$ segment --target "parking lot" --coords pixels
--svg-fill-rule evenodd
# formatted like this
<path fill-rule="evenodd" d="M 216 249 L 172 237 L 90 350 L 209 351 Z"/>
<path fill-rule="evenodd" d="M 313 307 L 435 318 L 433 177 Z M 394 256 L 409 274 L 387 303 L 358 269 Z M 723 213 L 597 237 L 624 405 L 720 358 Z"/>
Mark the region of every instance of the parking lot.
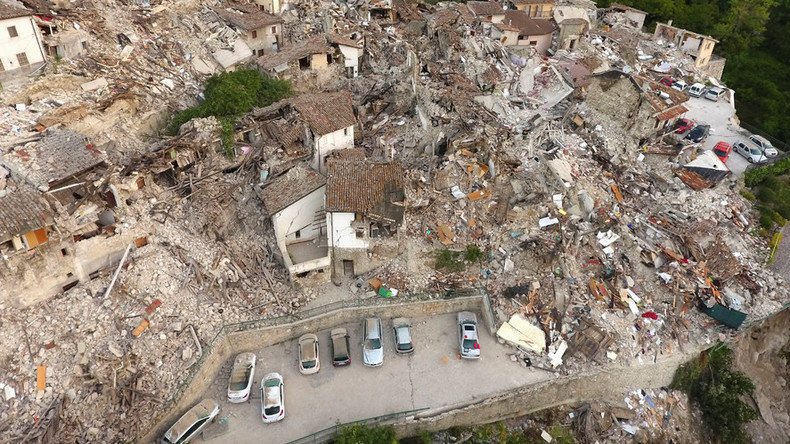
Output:
<path fill-rule="evenodd" d="M 735 111 L 729 102 L 723 98 L 716 102 L 702 98 L 690 97 L 688 102 L 683 104 L 690 110 L 683 116 L 693 120 L 698 124 L 709 124 L 712 131 L 702 145 L 704 149 L 711 150 L 717 142 L 722 141 L 732 144 L 737 141 L 744 141 L 750 133 L 738 126 L 734 125 L 732 121 Z M 750 164 L 746 159 L 733 151 L 725 165 L 736 175 L 742 175 Z"/>
<path fill-rule="evenodd" d="M 362 320 L 352 325 L 344 325 L 350 336 L 352 362 L 350 366 L 335 368 L 331 365 L 329 331 L 316 332 L 319 338 L 321 368 L 319 373 L 307 376 L 300 374 L 297 367 L 298 356 L 296 339 L 257 351 L 258 360 L 252 392 L 254 398 L 249 403 L 231 404 L 226 401 L 227 380 L 233 359 L 228 360 L 214 383 L 204 395 L 220 401 L 223 409 L 221 415 L 229 418 L 229 432 L 210 441 L 217 443 L 233 442 L 237 444 L 259 442 L 286 443 L 334 425 L 413 409 L 441 407 L 480 399 L 492 394 L 550 379 L 553 373 L 530 368 L 524 368 L 506 355 L 514 349 L 499 344 L 484 328 L 480 328 L 481 360 L 462 360 L 459 356 L 456 318 L 454 314 L 415 318 L 411 319 L 415 352 L 409 355 L 395 354 L 391 319 L 382 319 L 385 352 L 383 366 L 376 368 L 364 367 L 361 362 Z M 279 423 L 263 424 L 260 415 L 260 381 L 268 372 L 279 372 L 284 378 L 286 418 Z"/>

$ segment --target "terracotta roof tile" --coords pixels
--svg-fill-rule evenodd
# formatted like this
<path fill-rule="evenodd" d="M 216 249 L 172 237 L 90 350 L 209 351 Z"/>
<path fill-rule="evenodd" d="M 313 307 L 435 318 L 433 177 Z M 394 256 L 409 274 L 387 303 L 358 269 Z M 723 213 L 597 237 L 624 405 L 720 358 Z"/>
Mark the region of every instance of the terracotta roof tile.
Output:
<path fill-rule="evenodd" d="M 2 163 L 15 173 L 42 190 L 48 190 L 51 184 L 56 184 L 88 170 L 101 164 L 105 161 L 105 155 L 88 141 L 87 136 L 67 129 L 50 129 L 42 139 L 30 147 L 19 147 L 3 156 Z"/>
<path fill-rule="evenodd" d="M 28 16 L 33 15 L 32 11 L 21 8 L 16 7 L 9 5 L 0 3 L 0 19 L 7 19 Z"/>
<path fill-rule="evenodd" d="M 256 8 L 254 5 L 235 2 L 226 2 L 212 9 L 223 19 L 235 27 L 248 31 L 255 30 L 271 25 L 276 24 L 283 23 L 283 19 Z"/>
<path fill-rule="evenodd" d="M 319 173 L 301 164 L 292 168 L 282 175 L 273 180 L 270 184 L 261 191 L 261 197 L 269 215 L 273 215 L 286 208 L 326 184 L 326 179 Z"/>
<path fill-rule="evenodd" d="M 355 124 L 356 120 L 353 109 L 351 93 L 347 91 L 332 93 L 326 93 L 304 94 L 290 99 L 294 107 L 315 134 L 322 136 Z"/>
<path fill-rule="evenodd" d="M 505 23 L 518 27 L 521 36 L 530 36 L 551 34 L 555 28 L 551 19 L 543 19 L 531 18 L 523 11 L 511 10 L 505 12 L 504 24 Z"/>
<path fill-rule="evenodd" d="M 496 15 L 500 15 L 504 14 L 504 10 L 500 4 L 496 2 L 490 1 L 468 1 L 466 4 L 469 10 L 476 16 L 482 16 L 486 17 Z"/>
<path fill-rule="evenodd" d="M 18 190 L 0 198 L 0 242 L 4 242 L 18 235 L 52 224 L 52 213 L 47 203 L 40 194 L 31 190 Z"/>
<path fill-rule="evenodd" d="M 371 212 L 379 211 L 383 208 L 403 200 L 404 170 L 400 163 L 396 162 L 382 163 L 377 163 L 355 160 L 336 160 L 330 159 L 327 163 L 327 187 L 326 210 L 330 212 L 358 212 L 367 214 Z"/>

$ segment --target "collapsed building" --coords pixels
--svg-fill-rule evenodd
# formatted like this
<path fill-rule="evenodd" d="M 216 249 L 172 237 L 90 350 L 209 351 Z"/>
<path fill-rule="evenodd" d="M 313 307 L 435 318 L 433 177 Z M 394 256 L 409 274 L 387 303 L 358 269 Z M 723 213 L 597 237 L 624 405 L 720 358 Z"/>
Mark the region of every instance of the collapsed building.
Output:
<path fill-rule="evenodd" d="M 779 310 L 789 299 L 783 278 L 762 265 L 767 242 L 750 234 L 755 221 L 734 177 L 695 145 L 676 150 L 664 137 L 687 108 L 688 95 L 657 82 L 670 71 L 690 80 L 706 77 L 697 37 L 642 34 L 643 12 L 615 5 L 602 11 L 584 2 L 517 1 L 506 6 L 486 1 L 432 5 L 383 0 L 334 3 L 259 1 L 255 5 L 142 4 L 137 8 L 109 8 L 116 21 L 102 19 L 91 9 L 73 4 L 88 40 L 51 39 L 55 54 L 75 54 L 20 91 L 3 90 L 12 106 L 1 120 L 3 149 L 0 174 L 0 244 L 3 253 L 1 298 L 3 385 L 0 433 L 12 440 L 53 434 L 60 441 L 121 440 L 142 434 L 151 425 L 161 401 L 171 402 L 188 382 L 207 345 L 227 324 L 293 314 L 321 297 L 328 280 L 355 297 L 377 297 L 365 284 L 375 280 L 398 292 L 399 297 L 471 287 L 485 289 L 513 353 L 564 376 L 612 362 L 638 366 L 693 342 L 716 341 L 730 333 L 710 327 L 724 318 L 731 328 Z M 173 110 L 193 104 L 207 75 L 248 66 L 292 83 L 295 95 L 238 118 L 231 147 L 223 146 L 220 123 L 215 118 L 193 119 L 172 136 L 158 135 Z M 437 254 L 459 259 L 448 268 L 437 263 Z M 30 411 L 45 419 L 30 425 Z"/>

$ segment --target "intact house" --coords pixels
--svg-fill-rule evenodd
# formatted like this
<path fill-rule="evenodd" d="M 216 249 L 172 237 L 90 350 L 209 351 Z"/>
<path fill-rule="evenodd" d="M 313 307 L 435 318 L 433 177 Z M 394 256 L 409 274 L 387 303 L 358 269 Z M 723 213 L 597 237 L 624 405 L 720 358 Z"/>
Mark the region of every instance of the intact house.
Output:
<path fill-rule="evenodd" d="M 541 18 L 548 19 L 552 18 L 552 13 L 554 5 L 554 0 L 510 0 L 508 3 L 512 4 L 512 9 L 523 11 L 531 18 Z"/>
<path fill-rule="evenodd" d="M 506 11 L 503 23 L 513 26 L 519 29 L 518 40 L 516 46 L 529 46 L 535 49 L 538 54 L 545 55 L 551 46 L 552 40 L 552 36 L 555 30 L 554 24 L 551 19 L 533 18 L 529 17 L 524 11 L 518 10 L 514 11 Z"/>
<path fill-rule="evenodd" d="M 290 79 L 303 72 L 313 72 L 326 70 L 333 61 L 333 49 L 328 45 L 325 36 L 316 36 L 293 45 L 284 47 L 280 52 L 258 58 L 257 63 L 259 69 L 266 74 L 284 79 Z"/>
<path fill-rule="evenodd" d="M 620 128 L 625 130 L 638 140 L 640 145 L 660 131 L 670 126 L 689 109 L 682 104 L 688 100 L 688 95 L 668 87 L 648 78 L 626 74 L 618 70 L 611 70 L 606 72 L 588 77 L 586 102 L 588 106 L 605 115 Z"/>
<path fill-rule="evenodd" d="M 224 2 L 220 6 L 213 8 L 217 15 L 241 34 L 242 38 L 254 55 L 261 56 L 279 51 L 282 44 L 282 19 L 263 11 L 251 4 L 236 2 Z"/>
<path fill-rule="evenodd" d="M 326 173 L 326 164 L 328 156 L 335 151 L 354 147 L 354 127 L 356 120 L 353 109 L 351 93 L 346 91 L 335 93 L 326 93 L 304 94 L 291 99 L 293 106 L 307 124 L 308 130 L 308 140 L 312 146 L 313 155 L 310 164 L 312 168 L 322 173 Z"/>
<path fill-rule="evenodd" d="M 45 63 L 45 55 L 38 27 L 35 22 L 32 11 L 0 3 L 0 70 L 1 80 L 20 72 L 29 72 L 39 67 Z"/>
<path fill-rule="evenodd" d="M 272 180 L 259 194 L 265 206 L 273 225 L 281 262 L 289 272 L 292 278 L 302 276 L 311 271 L 328 269 L 330 265 L 330 255 L 328 249 L 325 208 L 326 179 L 319 173 L 301 164 L 298 164 L 284 174 Z"/>
<path fill-rule="evenodd" d="M 327 34 L 326 37 L 328 44 L 335 49 L 334 57 L 341 59 L 347 77 L 352 78 L 357 77 L 359 73 L 360 61 L 364 52 L 364 41 L 356 33 L 348 37 L 337 34 Z"/>
<path fill-rule="evenodd" d="M 606 15 L 610 16 L 607 21 L 621 23 L 640 30 L 643 28 L 647 13 L 647 12 L 625 5 L 613 3 L 605 11 Z M 623 16 L 623 20 L 618 19 Z M 617 16 L 612 16 L 613 13 Z"/>
<path fill-rule="evenodd" d="M 364 160 L 330 159 L 327 168 L 326 203 L 327 220 L 326 224 L 329 232 L 329 244 L 334 276 L 353 276 L 365 273 L 381 265 L 383 259 L 397 255 L 399 247 L 395 236 L 403 220 L 405 212 L 404 169 L 398 162 L 378 163 Z"/>
<path fill-rule="evenodd" d="M 573 51 L 590 29 L 590 19 L 586 9 L 570 6 L 559 6 L 554 8 L 553 17 L 558 29 L 558 33 L 553 43 L 553 50 L 564 50 Z"/>
<path fill-rule="evenodd" d="M 703 35 L 671 26 L 671 21 L 667 24 L 657 23 L 654 35 L 654 40 L 662 40 L 666 43 L 671 43 L 682 52 L 688 55 L 694 62 L 695 67 L 710 76 L 720 79 L 724 69 L 726 59 L 713 54 L 714 47 L 718 41 L 710 36 Z"/>
<path fill-rule="evenodd" d="M 501 23 L 504 19 L 505 11 L 499 2 L 488 1 L 469 1 L 465 4 L 473 15 L 482 21 L 486 21 L 492 23 Z"/>

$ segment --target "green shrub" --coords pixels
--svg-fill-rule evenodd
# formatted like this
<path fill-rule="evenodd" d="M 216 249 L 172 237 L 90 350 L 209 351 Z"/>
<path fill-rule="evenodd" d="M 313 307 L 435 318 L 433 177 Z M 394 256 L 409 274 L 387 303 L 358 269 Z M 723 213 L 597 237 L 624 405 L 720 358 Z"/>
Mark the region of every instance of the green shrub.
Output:
<path fill-rule="evenodd" d="M 740 190 L 740 194 L 746 199 L 752 202 L 754 202 L 757 198 L 753 193 L 748 190 Z"/>
<path fill-rule="evenodd" d="M 436 258 L 435 269 L 450 272 L 458 272 L 464 270 L 464 263 L 460 260 L 461 252 L 445 249 L 441 249 L 437 254 Z"/>
<path fill-rule="evenodd" d="M 177 134 L 181 125 L 195 118 L 216 117 L 222 126 L 222 141 L 227 155 L 233 156 L 233 126 L 237 117 L 250 111 L 255 107 L 267 106 L 292 94 L 290 82 L 268 78 L 258 71 L 250 69 L 240 69 L 233 72 L 226 72 L 212 76 L 206 81 L 204 94 L 205 100 L 196 106 L 184 110 L 175 114 L 167 127 L 167 132 L 172 135 Z"/>
<path fill-rule="evenodd" d="M 748 377 L 733 369 L 731 350 L 722 344 L 702 353 L 695 361 L 682 365 L 676 372 L 671 387 L 683 391 L 688 394 L 690 400 L 700 408 L 704 424 L 715 440 L 727 443 L 747 443 L 748 439 L 742 428 L 744 424 L 757 418 L 757 412 L 742 400 L 742 396 L 753 393 L 754 385 Z"/>
<path fill-rule="evenodd" d="M 466 247 L 464 256 L 465 260 L 469 262 L 475 262 L 482 258 L 483 253 L 477 245 L 474 244 L 470 244 Z"/>
<path fill-rule="evenodd" d="M 397 444 L 398 442 L 394 429 L 389 426 L 369 426 L 362 424 L 357 424 L 348 426 L 343 426 L 334 441 L 335 444 Z"/>
<path fill-rule="evenodd" d="M 767 178 L 781 175 L 790 170 L 790 157 L 787 157 L 773 164 L 748 170 L 745 174 L 745 182 L 747 186 L 752 187 L 761 183 L 767 179 Z"/>

